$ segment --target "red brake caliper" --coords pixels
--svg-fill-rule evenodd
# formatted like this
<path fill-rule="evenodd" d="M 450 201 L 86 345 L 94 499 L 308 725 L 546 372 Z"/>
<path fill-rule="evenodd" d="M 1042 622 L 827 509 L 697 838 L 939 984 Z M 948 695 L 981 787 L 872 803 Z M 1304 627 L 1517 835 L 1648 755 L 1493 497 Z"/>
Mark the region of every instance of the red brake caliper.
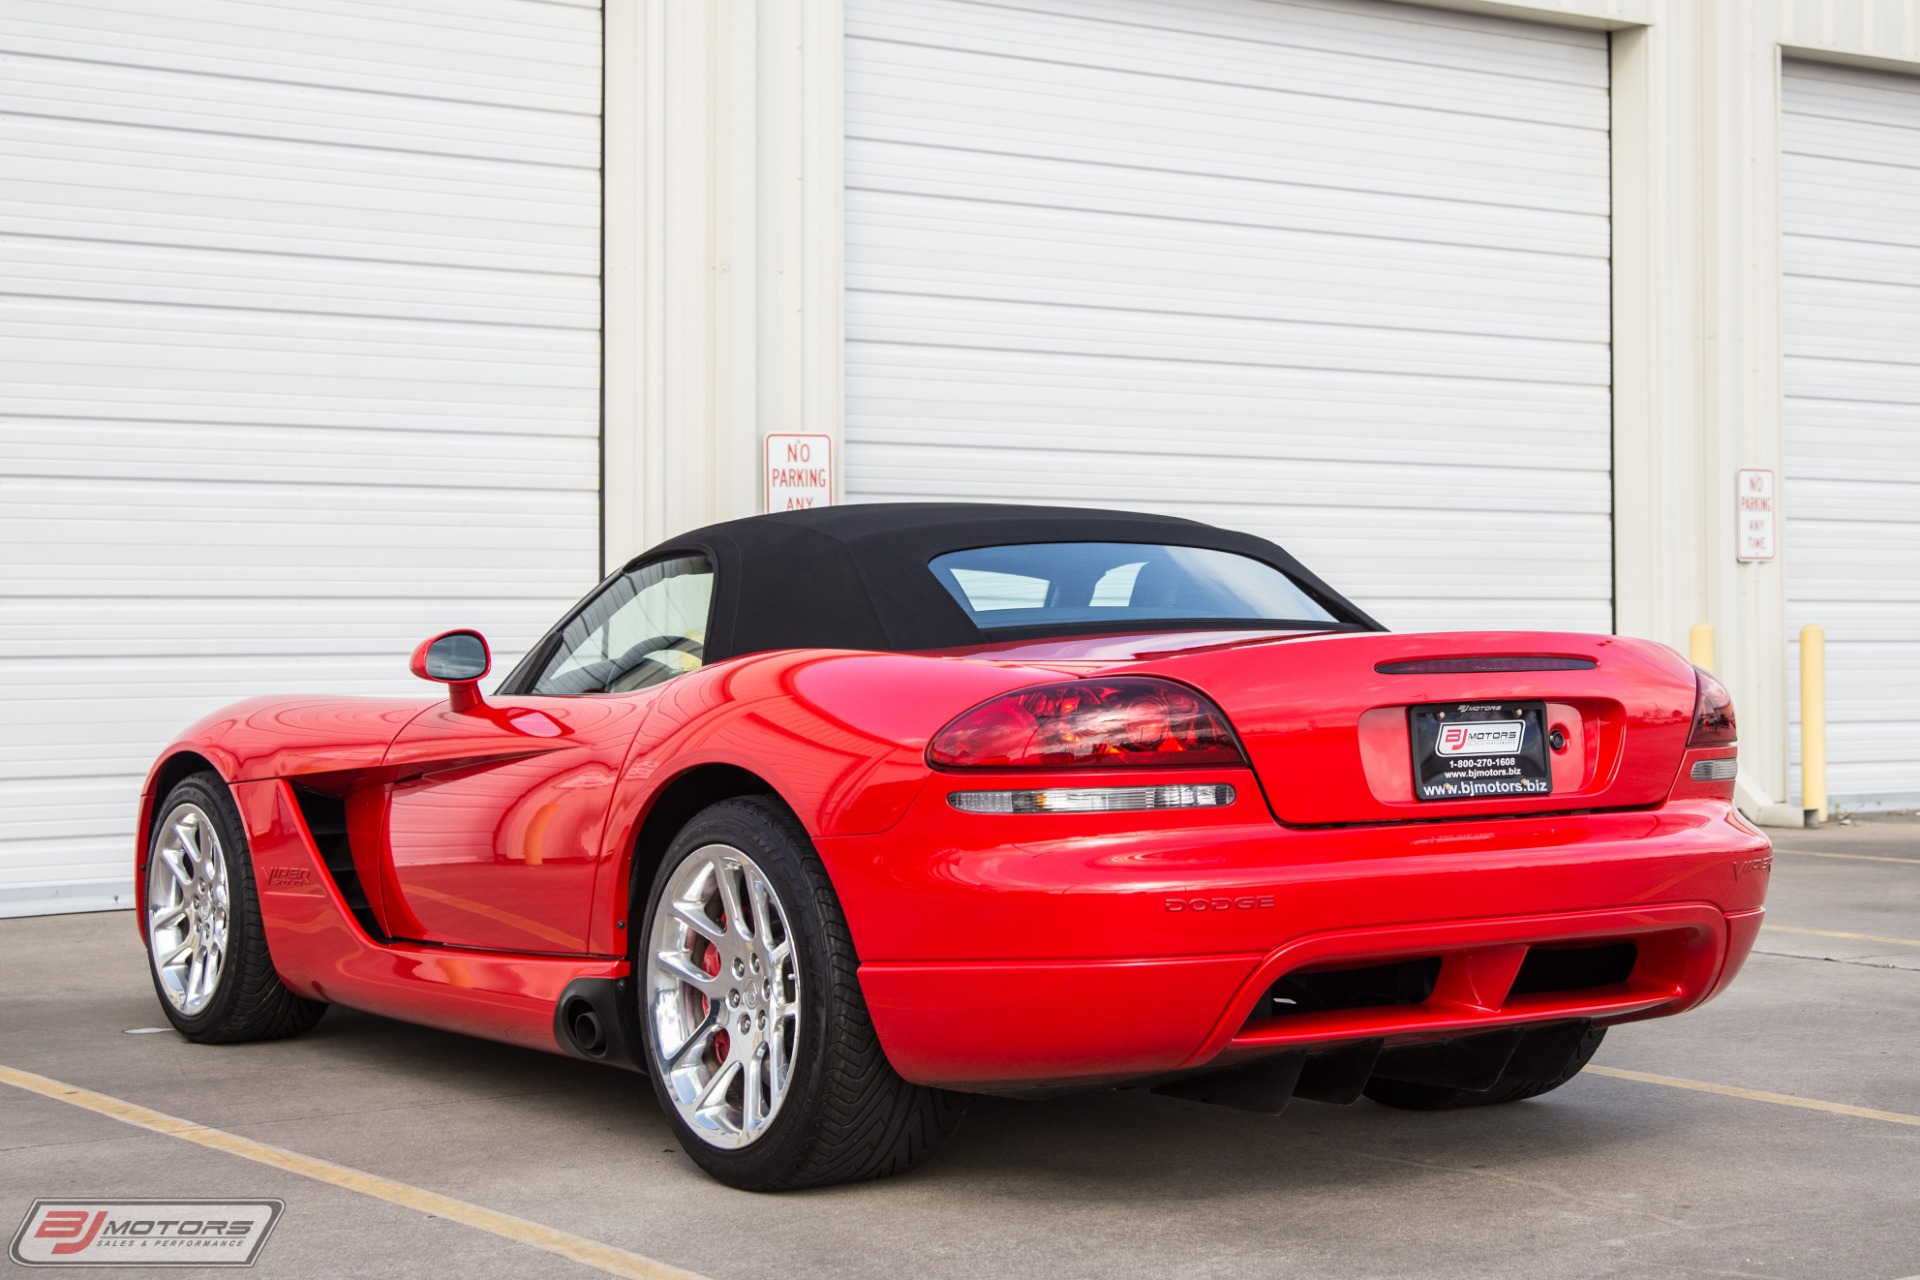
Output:
<path fill-rule="evenodd" d="M 702 970 L 710 977 L 720 976 L 722 964 L 719 949 L 707 941 L 700 963 Z M 711 1043 L 716 1065 L 726 1061 L 730 1048 L 730 1038 L 724 1029 L 715 1033 Z M 711 1010 L 711 1001 L 703 996 L 703 1003 L 708 1006 L 702 1010 L 703 1017 Z M 721 928 L 726 928 L 725 915 L 722 911 Z"/>

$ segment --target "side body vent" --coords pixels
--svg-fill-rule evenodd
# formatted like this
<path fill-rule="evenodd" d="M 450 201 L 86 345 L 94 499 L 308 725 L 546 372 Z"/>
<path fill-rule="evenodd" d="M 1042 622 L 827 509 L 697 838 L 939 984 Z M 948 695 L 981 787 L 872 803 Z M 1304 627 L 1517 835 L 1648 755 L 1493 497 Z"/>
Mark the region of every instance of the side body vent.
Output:
<path fill-rule="evenodd" d="M 386 936 L 371 908 L 366 892 L 354 863 L 348 829 L 345 799 L 293 783 L 291 788 L 305 823 L 333 882 L 361 928 L 376 940 L 385 941 Z"/>

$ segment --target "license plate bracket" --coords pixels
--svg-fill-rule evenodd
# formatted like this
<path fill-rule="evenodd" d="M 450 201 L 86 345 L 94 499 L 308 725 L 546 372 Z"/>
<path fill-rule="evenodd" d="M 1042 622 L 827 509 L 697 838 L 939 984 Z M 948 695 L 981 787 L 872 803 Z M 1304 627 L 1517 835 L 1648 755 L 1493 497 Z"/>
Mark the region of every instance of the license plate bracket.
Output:
<path fill-rule="evenodd" d="M 1546 738 L 1545 703 L 1538 701 L 1480 701 L 1417 706 L 1408 709 L 1415 795 L 1421 802 L 1528 798 L 1552 794 L 1552 774 Z"/>

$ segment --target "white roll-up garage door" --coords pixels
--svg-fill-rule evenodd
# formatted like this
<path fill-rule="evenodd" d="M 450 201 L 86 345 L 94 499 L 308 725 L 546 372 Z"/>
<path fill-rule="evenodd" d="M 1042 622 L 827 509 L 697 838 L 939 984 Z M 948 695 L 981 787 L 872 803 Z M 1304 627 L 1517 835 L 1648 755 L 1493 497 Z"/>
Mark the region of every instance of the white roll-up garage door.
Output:
<path fill-rule="evenodd" d="M 0 27 L 0 575 L 0 915 L 125 903 L 138 784 L 156 749 L 194 718 L 235 697 L 267 692 L 413 692 L 406 654 L 434 628 L 479 624 L 508 662 L 597 573 L 599 520 L 600 18 L 597 5 L 498 0 L 286 0 L 8 0 Z"/>
<path fill-rule="evenodd" d="M 1840 804 L 1882 808 L 1920 804 L 1920 539 L 1920 79 L 1829 65 L 1788 62 L 1783 85 L 1784 315 L 1786 447 L 1784 556 L 1791 632 L 1812 621 L 1826 628 L 1828 656 L 1829 793 Z M 1794 794 L 1800 794 L 1797 685 L 1794 706 Z"/>
<path fill-rule="evenodd" d="M 847 7 L 847 490 L 853 500 L 965 498 L 1103 505 L 1182 514 L 1274 537 L 1395 628 L 1514 626 L 1609 630 L 1611 619 L 1608 56 L 1603 34 L 1354 0 L 849 0 Z"/>

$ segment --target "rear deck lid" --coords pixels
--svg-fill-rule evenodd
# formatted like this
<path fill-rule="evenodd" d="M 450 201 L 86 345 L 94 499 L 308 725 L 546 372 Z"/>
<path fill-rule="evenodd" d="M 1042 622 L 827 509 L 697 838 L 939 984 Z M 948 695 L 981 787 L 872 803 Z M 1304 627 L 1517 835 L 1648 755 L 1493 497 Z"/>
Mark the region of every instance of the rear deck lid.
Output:
<path fill-rule="evenodd" d="M 1150 659 L 1130 668 L 1183 681 L 1207 694 L 1227 712 L 1278 818 L 1296 826 L 1404 821 L 1655 805 L 1667 796 L 1683 759 L 1697 688 L 1692 666 L 1666 646 L 1620 637 L 1547 633 L 1321 634 L 1238 644 Z"/>

